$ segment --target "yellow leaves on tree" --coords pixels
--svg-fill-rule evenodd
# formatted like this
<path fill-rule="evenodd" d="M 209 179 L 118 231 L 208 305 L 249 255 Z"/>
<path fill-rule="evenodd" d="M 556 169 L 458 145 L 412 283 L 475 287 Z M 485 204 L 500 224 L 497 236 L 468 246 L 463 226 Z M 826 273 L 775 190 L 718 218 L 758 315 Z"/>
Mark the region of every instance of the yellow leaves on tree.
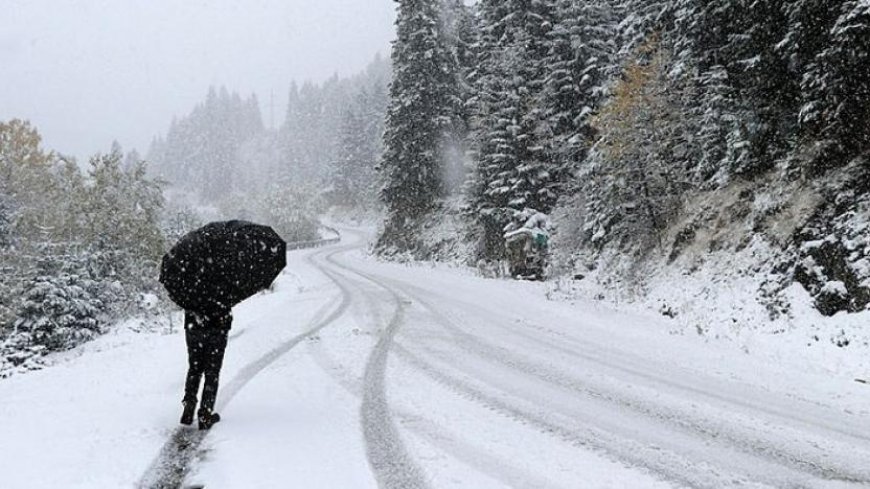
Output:
<path fill-rule="evenodd" d="M 8 122 L 0 122 L 0 205 L 3 209 L 5 221 L 9 222 L 21 234 L 38 234 L 46 225 L 46 216 L 52 208 L 52 187 L 51 168 L 54 157 L 52 153 L 44 151 L 41 146 L 41 138 L 37 130 L 26 121 L 15 119 Z"/>
<path fill-rule="evenodd" d="M 637 49 L 629 62 L 624 66 L 622 79 L 613 87 L 612 98 L 592 122 L 602 137 L 595 146 L 600 155 L 594 174 L 602 193 L 607 196 L 605 204 L 623 225 L 630 228 L 630 233 L 657 236 L 680 206 L 680 179 L 676 170 L 675 148 L 683 141 L 680 106 L 677 100 L 682 94 L 668 92 L 674 88 L 667 78 L 668 54 L 660 43 L 657 35 L 653 35 Z"/>
<path fill-rule="evenodd" d="M 661 48 L 656 34 L 638 48 L 631 61 L 624 67 L 622 79 L 614 86 L 611 100 L 593 120 L 593 124 L 603 137 L 600 147 L 609 161 L 617 161 L 627 157 L 640 157 L 655 141 L 656 126 L 665 121 L 658 120 L 668 118 L 664 92 L 666 85 L 663 80 L 666 61 L 664 52 Z"/>
<path fill-rule="evenodd" d="M 51 154 L 44 152 L 41 147 L 41 137 L 35 128 L 31 127 L 30 122 L 14 119 L 8 122 L 0 122 L 0 191 L 9 196 L 19 196 L 41 177 L 41 173 L 47 170 L 52 158 Z"/>

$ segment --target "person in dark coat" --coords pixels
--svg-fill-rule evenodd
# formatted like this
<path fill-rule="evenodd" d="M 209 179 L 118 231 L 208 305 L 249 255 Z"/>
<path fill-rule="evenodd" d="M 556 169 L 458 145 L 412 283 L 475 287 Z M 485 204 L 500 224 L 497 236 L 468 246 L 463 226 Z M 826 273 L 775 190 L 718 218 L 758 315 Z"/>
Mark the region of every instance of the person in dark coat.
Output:
<path fill-rule="evenodd" d="M 188 370 L 185 385 L 181 423 L 187 425 L 192 424 L 197 404 L 197 395 L 201 381 L 204 377 L 201 402 L 199 407 L 198 416 L 199 429 L 208 429 L 220 420 L 219 414 L 214 412 L 214 408 L 218 390 L 219 376 L 222 365 L 229 332 L 232 322 L 232 314 L 230 309 L 218 309 L 209 313 L 185 311 L 185 337 L 188 354 Z"/>

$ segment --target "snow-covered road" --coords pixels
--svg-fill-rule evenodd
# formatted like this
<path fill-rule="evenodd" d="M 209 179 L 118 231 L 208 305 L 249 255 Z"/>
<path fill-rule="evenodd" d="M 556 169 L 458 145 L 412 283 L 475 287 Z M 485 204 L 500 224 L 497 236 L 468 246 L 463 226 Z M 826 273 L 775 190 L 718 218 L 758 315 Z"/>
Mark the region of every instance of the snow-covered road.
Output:
<path fill-rule="evenodd" d="M 787 488 L 870 487 L 870 388 L 788 362 L 771 364 L 729 348 L 668 332 L 668 325 L 654 317 L 617 313 L 589 303 L 571 304 L 546 300 L 541 284 L 487 280 L 448 270 L 380 263 L 364 255 L 364 233 L 346 230 L 343 245 L 293 253 L 273 293 L 256 297 L 234 309 L 236 319 L 223 373 L 219 404 L 224 420 L 207 434 L 176 428 L 185 358 L 181 335 L 112 335 L 84 348 L 82 354 L 47 370 L 0 381 L 0 488 L 112 487 L 303 488 L 560 488 L 755 487 Z"/>

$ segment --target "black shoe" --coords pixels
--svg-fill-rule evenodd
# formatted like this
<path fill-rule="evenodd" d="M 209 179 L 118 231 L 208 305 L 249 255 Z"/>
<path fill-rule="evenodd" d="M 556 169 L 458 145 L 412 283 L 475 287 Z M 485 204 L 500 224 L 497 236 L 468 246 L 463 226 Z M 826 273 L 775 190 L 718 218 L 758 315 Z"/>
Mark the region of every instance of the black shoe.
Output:
<path fill-rule="evenodd" d="M 179 423 L 186 425 L 191 425 L 193 422 L 194 415 L 197 403 L 194 399 L 193 401 L 183 401 L 183 413 Z"/>
<path fill-rule="evenodd" d="M 199 430 L 208 430 L 221 419 L 219 413 L 200 412 L 198 417 L 199 425 Z"/>

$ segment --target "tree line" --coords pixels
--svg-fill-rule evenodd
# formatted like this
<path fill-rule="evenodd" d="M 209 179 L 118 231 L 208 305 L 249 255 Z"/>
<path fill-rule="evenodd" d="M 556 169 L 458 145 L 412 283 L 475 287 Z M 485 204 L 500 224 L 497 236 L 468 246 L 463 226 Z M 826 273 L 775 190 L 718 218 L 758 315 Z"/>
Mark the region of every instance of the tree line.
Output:
<path fill-rule="evenodd" d="M 380 193 L 389 213 L 378 245 L 383 252 L 412 250 L 419 245 L 419 225 L 451 195 L 462 198 L 481 258 L 498 258 L 503 252 L 501 230 L 523 207 L 570 217 L 576 246 L 599 248 L 610 245 L 637 251 L 661 244 L 662 234 L 692 194 L 724 188 L 736 182 L 813 180 L 853 163 L 870 149 L 870 5 L 864 0 L 804 0 L 759 2 L 743 0 L 481 0 L 471 7 L 455 0 L 412 0 L 398 2 L 397 35 L 392 54 L 393 68 L 381 166 L 386 185 Z M 445 184 L 457 145 L 464 151 L 462 187 Z"/>
<path fill-rule="evenodd" d="M 148 297 L 157 293 L 156 266 L 165 249 L 164 201 L 162 184 L 146 175 L 145 166 L 133 151 L 125 156 L 116 143 L 109 152 L 92 157 L 84 170 L 72 159 L 44 149 L 38 131 L 26 121 L 13 120 L 0 123 L 0 295 L 0 376 L 14 368 L 32 368 L 43 353 L 71 348 L 100 334 L 110 322 L 127 315 L 147 311 L 151 305 Z"/>

